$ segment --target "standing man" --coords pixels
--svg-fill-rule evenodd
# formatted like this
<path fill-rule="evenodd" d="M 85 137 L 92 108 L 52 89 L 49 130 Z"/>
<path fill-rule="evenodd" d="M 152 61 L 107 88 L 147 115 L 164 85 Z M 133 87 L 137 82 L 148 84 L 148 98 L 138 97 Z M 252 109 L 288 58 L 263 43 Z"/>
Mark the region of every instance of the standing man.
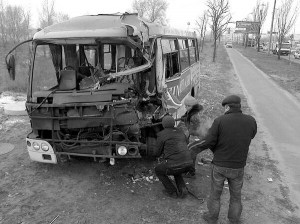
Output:
<path fill-rule="evenodd" d="M 228 213 L 228 218 L 231 223 L 240 223 L 240 218 L 242 210 L 241 195 L 241 191 L 243 184 L 244 169 L 246 162 L 251 141 L 255 136 L 257 132 L 257 125 L 255 120 L 252 116 L 243 114 L 241 108 L 241 100 L 239 96 L 233 95 L 227 97 L 223 100 L 222 105 L 225 109 L 225 114 L 220 116 L 215 119 L 205 138 L 205 142 L 194 142 L 189 147 L 190 150 L 195 150 L 196 148 L 204 150 L 209 148 L 214 154 L 214 156 L 211 167 L 211 186 L 210 195 L 207 204 L 208 212 L 203 214 L 203 219 L 212 224 L 217 223 L 220 210 L 220 199 L 225 181 L 227 178 L 230 192 L 230 201 Z"/>
<path fill-rule="evenodd" d="M 158 149 L 163 158 L 164 161 L 155 167 L 155 172 L 157 176 L 164 186 L 163 194 L 170 197 L 175 198 L 179 197 L 182 198 L 186 197 L 188 192 L 184 181 L 181 173 L 185 173 L 189 171 L 192 165 L 192 160 L 189 152 L 187 148 L 187 138 L 183 132 L 178 128 L 174 127 L 175 125 L 175 121 L 173 117 L 169 116 L 165 116 L 162 120 L 162 124 L 165 129 L 158 133 L 157 144 Z M 176 187 L 169 178 L 169 174 L 174 176 Z"/>

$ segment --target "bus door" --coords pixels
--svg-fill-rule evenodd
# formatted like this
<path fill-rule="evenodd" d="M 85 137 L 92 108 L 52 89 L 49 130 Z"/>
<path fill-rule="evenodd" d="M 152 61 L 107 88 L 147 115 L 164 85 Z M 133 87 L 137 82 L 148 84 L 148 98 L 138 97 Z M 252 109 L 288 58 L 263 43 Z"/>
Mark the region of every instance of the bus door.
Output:
<path fill-rule="evenodd" d="M 175 38 L 171 38 L 165 39 L 159 38 L 157 39 L 156 60 L 157 89 L 157 90 L 162 93 L 166 103 L 166 107 L 168 108 L 169 112 L 173 114 L 177 118 L 183 115 L 185 111 L 182 102 L 185 96 L 190 92 L 191 88 L 191 73 L 190 69 L 186 69 L 183 73 L 180 72 L 179 57 L 179 53 L 176 42 Z"/>

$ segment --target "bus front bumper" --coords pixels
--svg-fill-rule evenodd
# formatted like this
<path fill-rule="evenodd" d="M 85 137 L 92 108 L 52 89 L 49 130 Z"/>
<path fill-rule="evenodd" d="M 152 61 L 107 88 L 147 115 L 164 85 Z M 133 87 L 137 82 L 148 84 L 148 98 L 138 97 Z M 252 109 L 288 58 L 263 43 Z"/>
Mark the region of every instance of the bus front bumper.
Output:
<path fill-rule="evenodd" d="M 57 157 L 52 147 L 47 141 L 32 139 L 26 138 L 27 148 L 27 150 L 29 154 L 31 160 L 44 163 L 48 163 L 57 164 L 58 162 Z"/>

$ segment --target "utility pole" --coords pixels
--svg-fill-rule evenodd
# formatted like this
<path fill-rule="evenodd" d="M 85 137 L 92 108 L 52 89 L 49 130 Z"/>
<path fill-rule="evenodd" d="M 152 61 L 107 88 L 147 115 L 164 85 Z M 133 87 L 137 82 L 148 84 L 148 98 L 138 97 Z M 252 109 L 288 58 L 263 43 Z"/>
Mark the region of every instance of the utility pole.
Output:
<path fill-rule="evenodd" d="M 274 3 L 272 15 L 272 19 L 271 23 L 270 34 L 269 43 L 268 50 L 267 54 L 270 55 L 270 49 L 272 40 L 273 26 L 274 17 L 276 4 L 276 0 L 274 0 Z"/>

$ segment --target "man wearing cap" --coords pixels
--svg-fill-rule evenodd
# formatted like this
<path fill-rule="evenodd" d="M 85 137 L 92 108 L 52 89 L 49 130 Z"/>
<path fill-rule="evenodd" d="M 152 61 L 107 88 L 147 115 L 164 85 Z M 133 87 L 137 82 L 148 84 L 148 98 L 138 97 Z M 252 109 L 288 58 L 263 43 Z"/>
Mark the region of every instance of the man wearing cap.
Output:
<path fill-rule="evenodd" d="M 220 209 L 220 199 L 225 181 L 227 178 L 230 194 L 230 201 L 228 213 L 228 218 L 231 223 L 240 223 L 240 218 L 242 210 L 241 195 L 241 191 L 243 184 L 244 168 L 246 164 L 247 157 L 251 141 L 255 136 L 257 132 L 257 125 L 255 120 L 252 116 L 243 114 L 241 108 L 241 100 L 239 96 L 235 95 L 231 95 L 222 100 L 222 105 L 225 109 L 225 114 L 220 116 L 215 119 L 205 138 L 205 141 L 200 142 L 200 141 L 190 144 L 189 149 L 192 150 L 196 148 L 204 150 L 209 148 L 214 154 L 214 156 L 211 167 L 211 186 L 210 195 L 207 204 L 208 212 L 203 214 L 203 218 L 210 223 L 217 223 Z"/>
<path fill-rule="evenodd" d="M 167 196 L 174 198 L 180 197 L 183 198 L 187 195 L 187 189 L 184 181 L 182 175 L 182 173 L 189 171 L 192 164 L 192 160 L 189 152 L 187 148 L 187 138 L 183 132 L 178 128 L 175 127 L 175 121 L 173 117 L 169 116 L 165 116 L 162 120 L 162 124 L 165 129 L 158 133 L 157 142 L 157 146 L 159 151 L 162 156 L 164 161 L 155 167 L 155 172 L 157 176 L 164 186 L 163 193 Z M 176 187 L 169 178 L 169 174 L 174 176 Z"/>

